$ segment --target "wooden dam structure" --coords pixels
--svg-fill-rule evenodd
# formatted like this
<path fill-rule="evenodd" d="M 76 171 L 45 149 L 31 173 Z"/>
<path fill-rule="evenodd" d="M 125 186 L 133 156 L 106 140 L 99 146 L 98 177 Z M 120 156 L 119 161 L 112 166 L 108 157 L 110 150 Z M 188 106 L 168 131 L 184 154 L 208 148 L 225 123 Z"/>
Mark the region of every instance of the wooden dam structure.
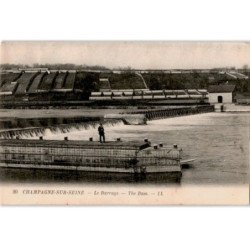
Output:
<path fill-rule="evenodd" d="M 157 109 L 149 110 L 135 111 L 127 113 L 125 114 L 138 115 L 144 115 L 144 119 L 147 120 L 152 120 L 163 119 L 173 117 L 183 116 L 190 115 L 198 114 L 203 113 L 214 112 L 214 106 L 212 105 L 203 105 L 205 106 L 185 107 L 171 108 Z"/>

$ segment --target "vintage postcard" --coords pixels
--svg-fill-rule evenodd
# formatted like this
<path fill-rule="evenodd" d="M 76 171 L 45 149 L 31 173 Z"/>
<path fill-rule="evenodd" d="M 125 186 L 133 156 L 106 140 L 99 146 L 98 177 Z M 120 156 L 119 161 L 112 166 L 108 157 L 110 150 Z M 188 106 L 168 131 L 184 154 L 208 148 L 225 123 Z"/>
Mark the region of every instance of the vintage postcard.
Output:
<path fill-rule="evenodd" d="M 250 42 L 186 42 L 80 41 L 2 41 L 0 50 L 0 204 L 5 205 L 249 205 L 250 73 Z"/>

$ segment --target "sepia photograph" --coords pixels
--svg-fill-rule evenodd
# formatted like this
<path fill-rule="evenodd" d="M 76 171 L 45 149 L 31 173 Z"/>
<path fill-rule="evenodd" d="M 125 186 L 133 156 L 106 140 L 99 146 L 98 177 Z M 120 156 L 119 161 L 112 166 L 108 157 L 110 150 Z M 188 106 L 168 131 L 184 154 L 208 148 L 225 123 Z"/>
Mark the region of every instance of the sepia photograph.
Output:
<path fill-rule="evenodd" d="M 250 42 L 190 42 L 86 41 L 2 41 L 0 51 L 1 60 L 0 71 L 0 193 L 3 204 L 91 205 L 118 204 L 154 205 L 209 204 L 244 205 L 249 203 L 250 70 Z"/>
<path fill-rule="evenodd" d="M 249 1 L 146 0 L 107 1 L 95 0 L 52 1 L 13 0 L 1 2 L 0 29 L 0 248 L 5 250 L 90 249 L 128 250 L 132 248 L 147 250 L 176 249 L 209 250 L 216 248 L 229 250 L 249 248 L 250 198 L 250 64 Z"/>

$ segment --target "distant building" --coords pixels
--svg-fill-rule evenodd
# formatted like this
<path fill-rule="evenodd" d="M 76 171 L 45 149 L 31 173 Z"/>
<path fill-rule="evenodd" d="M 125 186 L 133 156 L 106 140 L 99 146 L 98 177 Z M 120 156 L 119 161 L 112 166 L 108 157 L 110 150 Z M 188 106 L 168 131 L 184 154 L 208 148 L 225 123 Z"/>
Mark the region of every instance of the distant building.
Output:
<path fill-rule="evenodd" d="M 208 95 L 210 104 L 211 103 L 233 103 L 235 100 L 235 85 L 210 85 L 208 89 Z"/>

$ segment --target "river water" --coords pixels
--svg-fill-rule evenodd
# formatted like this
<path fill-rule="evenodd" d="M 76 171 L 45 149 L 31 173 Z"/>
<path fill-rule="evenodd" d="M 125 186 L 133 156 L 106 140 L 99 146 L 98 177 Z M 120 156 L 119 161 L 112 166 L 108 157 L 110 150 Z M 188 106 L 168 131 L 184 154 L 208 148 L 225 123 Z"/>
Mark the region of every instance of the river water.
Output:
<path fill-rule="evenodd" d="M 147 125 L 124 125 L 122 122 L 115 125 L 105 125 L 106 140 L 113 140 L 119 137 L 123 140 L 142 140 L 147 137 L 153 143 L 162 143 L 166 145 L 171 145 L 176 144 L 183 149 L 183 155 L 185 159 L 195 158 L 195 160 L 189 168 L 183 169 L 183 175 L 181 181 L 181 185 L 190 184 L 245 184 L 249 182 L 249 152 L 250 118 L 250 113 L 207 113 L 188 116 L 149 121 Z M 73 129 L 69 132 L 61 134 L 54 133 L 49 130 L 45 130 L 44 139 L 63 139 L 63 137 L 68 136 L 69 140 L 87 140 L 92 136 L 94 140 L 98 140 L 97 128 L 91 127 L 87 129 Z"/>

